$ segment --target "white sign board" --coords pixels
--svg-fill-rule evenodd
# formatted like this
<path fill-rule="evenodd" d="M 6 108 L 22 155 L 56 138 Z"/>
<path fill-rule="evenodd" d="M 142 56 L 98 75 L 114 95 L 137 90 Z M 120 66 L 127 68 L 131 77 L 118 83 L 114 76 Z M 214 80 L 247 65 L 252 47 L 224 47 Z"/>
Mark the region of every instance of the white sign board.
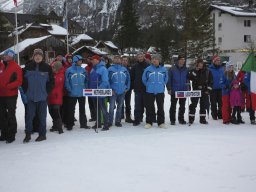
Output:
<path fill-rule="evenodd" d="M 175 98 L 184 98 L 197 97 L 201 97 L 201 90 L 197 90 L 193 91 L 176 91 L 175 94 Z"/>
<path fill-rule="evenodd" d="M 101 97 L 112 96 L 112 89 L 84 89 L 83 92 L 83 96 L 96 96 Z"/>

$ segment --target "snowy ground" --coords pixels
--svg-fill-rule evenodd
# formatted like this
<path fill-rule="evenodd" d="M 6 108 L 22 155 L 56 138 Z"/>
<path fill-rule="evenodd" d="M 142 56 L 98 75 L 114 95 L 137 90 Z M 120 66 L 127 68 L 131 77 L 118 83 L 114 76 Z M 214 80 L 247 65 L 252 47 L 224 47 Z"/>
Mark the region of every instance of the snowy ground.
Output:
<path fill-rule="evenodd" d="M 224 125 L 219 121 L 209 120 L 210 124 L 206 126 L 200 125 L 197 120 L 191 127 L 178 125 L 174 126 L 169 125 L 168 111 L 169 105 L 169 96 L 167 96 L 165 102 L 168 129 L 161 129 L 156 127 L 146 130 L 143 126 L 135 127 L 125 123 L 123 128 L 112 127 L 110 131 L 96 133 L 92 130 L 81 130 L 76 126 L 73 131 L 60 135 L 48 132 L 46 141 L 38 143 L 33 141 L 38 135 L 33 135 L 32 142 L 23 145 L 24 131 L 23 108 L 21 102 L 18 103 L 18 116 L 19 128 L 15 142 L 11 144 L 0 143 L 0 192 L 82 192 L 171 192 L 256 192 L 256 127 L 249 124 L 248 114 L 244 112 L 243 116 L 247 124 L 243 125 Z M 48 116 L 48 130 L 52 122 Z"/>

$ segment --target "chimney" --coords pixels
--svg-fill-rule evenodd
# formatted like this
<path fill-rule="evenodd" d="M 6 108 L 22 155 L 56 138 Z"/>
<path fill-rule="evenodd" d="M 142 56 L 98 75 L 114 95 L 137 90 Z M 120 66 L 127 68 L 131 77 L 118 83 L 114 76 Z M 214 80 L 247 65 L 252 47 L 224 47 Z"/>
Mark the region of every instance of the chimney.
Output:
<path fill-rule="evenodd" d="M 254 5 L 253 0 L 249 0 L 248 3 L 248 8 L 253 8 L 253 3 Z"/>

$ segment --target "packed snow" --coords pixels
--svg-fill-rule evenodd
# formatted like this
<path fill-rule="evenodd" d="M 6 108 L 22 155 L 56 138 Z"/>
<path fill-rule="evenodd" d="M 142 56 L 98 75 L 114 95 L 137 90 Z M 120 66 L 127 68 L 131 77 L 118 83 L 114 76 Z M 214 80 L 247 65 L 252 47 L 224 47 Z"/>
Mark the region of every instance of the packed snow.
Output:
<path fill-rule="evenodd" d="M 210 5 L 215 8 L 216 8 L 225 12 L 227 12 L 233 15 L 240 16 L 244 16 L 251 17 L 251 16 L 255 17 L 256 15 L 255 10 L 253 11 L 249 11 L 242 8 L 231 6 L 226 6 L 214 5 Z"/>
<path fill-rule="evenodd" d="M 22 143 L 24 136 L 24 109 L 19 97 L 17 107 L 18 132 L 16 136 L 16 141 L 11 144 L 0 143 L 0 181 L 0 192 L 54 192 L 58 191 L 65 192 L 98 192 L 102 191 L 107 192 L 204 192 L 254 192 L 256 188 L 256 156 L 255 152 L 256 142 L 256 126 L 249 124 L 249 116 L 246 112 L 242 114 L 246 123 L 245 125 L 223 125 L 221 121 L 214 121 L 209 118 L 209 125 L 200 125 L 197 118 L 193 126 L 183 125 L 170 126 L 168 114 L 170 103 L 170 97 L 166 95 L 165 100 L 166 129 L 160 129 L 155 125 L 150 129 L 144 129 L 145 122 L 135 128 L 131 124 L 123 123 L 123 128 L 111 127 L 110 131 L 95 133 L 93 129 L 88 130 L 80 129 L 78 121 L 72 131 L 68 132 L 64 129 L 65 133 L 61 135 L 47 131 L 47 140 L 39 143 L 34 142 L 37 132 L 32 137 L 32 141 L 26 145 Z M 90 118 L 88 104 L 86 104 L 87 118 Z M 48 130 L 51 126 L 51 120 L 48 114 Z M 78 118 L 78 108 L 75 116 Z"/>

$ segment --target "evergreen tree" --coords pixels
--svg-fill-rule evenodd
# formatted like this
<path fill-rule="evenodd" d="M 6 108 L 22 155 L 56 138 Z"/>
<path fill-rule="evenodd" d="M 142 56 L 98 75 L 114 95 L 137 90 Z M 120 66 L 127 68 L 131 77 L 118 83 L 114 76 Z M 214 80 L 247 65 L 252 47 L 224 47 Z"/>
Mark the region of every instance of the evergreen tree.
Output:
<path fill-rule="evenodd" d="M 182 40 L 185 54 L 189 57 L 201 56 L 203 55 L 201 55 L 206 48 L 213 47 L 214 41 L 214 36 L 213 31 L 212 20 L 209 9 L 210 5 L 210 1 L 208 0 L 182 0 L 181 8 L 182 12 L 182 16 L 181 16 L 183 24 Z"/>
<path fill-rule="evenodd" d="M 137 47 L 138 45 L 139 32 L 138 17 L 136 7 L 136 0 L 122 0 L 121 5 L 122 5 L 121 10 L 120 19 L 117 25 L 117 31 L 114 38 L 118 45 L 122 52 L 124 48 L 126 48 Z"/>

